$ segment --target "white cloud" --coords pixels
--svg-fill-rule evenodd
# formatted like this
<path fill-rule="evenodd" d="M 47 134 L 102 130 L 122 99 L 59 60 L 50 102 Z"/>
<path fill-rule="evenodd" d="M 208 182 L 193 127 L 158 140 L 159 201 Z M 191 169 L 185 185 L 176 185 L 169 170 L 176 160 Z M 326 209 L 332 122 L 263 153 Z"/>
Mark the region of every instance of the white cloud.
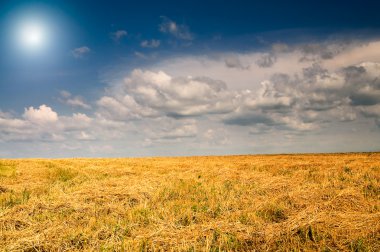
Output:
<path fill-rule="evenodd" d="M 150 138 L 155 140 L 160 139 L 172 139 L 187 138 L 191 138 L 196 136 L 198 132 L 198 128 L 195 121 L 193 120 L 186 120 L 182 122 L 165 119 L 159 119 L 158 122 L 159 123 L 161 127 L 159 128 L 155 127 L 146 135 L 150 136 Z"/>
<path fill-rule="evenodd" d="M 142 106 L 137 103 L 134 98 L 128 95 L 117 97 L 104 96 L 100 98 L 97 102 L 99 108 L 99 112 L 103 117 L 121 121 L 125 120 L 134 119 L 138 119 L 144 117 L 154 117 L 158 116 L 158 112 L 148 107 Z"/>
<path fill-rule="evenodd" d="M 380 103 L 379 82 L 380 75 L 379 64 L 368 62 L 332 70 L 325 68 L 323 63 L 332 59 L 326 56 L 320 56 L 321 62 L 301 60 L 305 54 L 319 54 L 322 47 L 314 45 L 290 48 L 284 45 L 273 45 L 271 53 L 276 53 L 276 64 L 265 68 L 253 65 L 248 68 L 250 62 L 256 62 L 264 53 L 234 54 L 223 54 L 212 58 L 202 57 L 175 58 L 160 64 L 161 69 L 149 70 L 136 69 L 126 77 L 122 86 L 115 94 L 111 93 L 98 101 L 99 112 L 107 118 L 118 120 L 170 117 L 179 119 L 188 117 L 199 118 L 206 115 L 209 119 L 218 120 L 229 125 L 251 126 L 256 125 L 265 125 L 286 130 L 303 131 L 317 129 L 321 123 L 346 122 L 358 120 L 358 113 L 364 113 L 364 109 L 359 110 L 359 106 L 367 106 Z M 335 50 L 332 57 L 336 57 L 352 48 L 346 46 Z M 211 77 L 201 77 L 203 73 Z M 228 79 L 227 83 L 219 80 Z"/>
<path fill-rule="evenodd" d="M 143 134 L 145 138 L 142 144 L 144 147 L 158 145 L 178 143 L 182 142 L 195 141 L 198 134 L 198 128 L 197 121 L 193 119 L 188 119 L 178 120 L 166 117 L 150 119 L 144 122 L 141 129 Z M 160 127 L 156 127 L 157 124 Z"/>
<path fill-rule="evenodd" d="M 76 48 L 71 52 L 74 58 L 75 58 L 79 59 L 84 58 L 85 55 L 91 52 L 91 49 L 90 48 L 86 46 L 81 46 L 83 47 Z"/>
<path fill-rule="evenodd" d="M 81 131 L 76 137 L 76 139 L 81 140 L 89 141 L 90 140 L 96 140 L 96 138 L 92 135 L 84 131 Z"/>
<path fill-rule="evenodd" d="M 371 117 L 375 117 L 380 118 L 380 103 L 375 105 L 369 106 L 362 106 L 359 108 L 360 112 L 361 112 L 366 116 Z"/>
<path fill-rule="evenodd" d="M 53 109 L 43 104 L 37 108 L 31 107 L 25 109 L 22 119 L 8 116 L 0 115 L 0 141 L 29 141 L 33 140 L 44 141 L 69 141 L 70 139 L 87 140 L 94 138 L 91 134 L 88 133 L 89 130 L 101 131 L 101 127 L 99 127 L 93 118 L 81 113 L 75 113 L 71 116 L 67 116 L 63 115 L 59 116 Z"/>
<path fill-rule="evenodd" d="M 207 142 L 208 144 L 221 146 L 225 145 L 229 143 L 229 134 L 230 134 L 225 128 L 219 127 L 220 128 L 216 128 L 212 129 L 210 128 L 205 131 L 202 136 Z"/>
<path fill-rule="evenodd" d="M 71 93 L 65 90 L 61 90 L 60 93 L 60 94 L 63 98 L 67 98 L 66 99 L 71 97 Z"/>
<path fill-rule="evenodd" d="M 171 117 L 185 117 L 216 113 L 225 113 L 231 110 L 233 105 L 231 100 L 230 93 L 226 91 L 226 85 L 221 81 L 215 80 L 205 77 L 173 77 L 161 71 L 157 72 L 145 71 L 136 68 L 124 81 L 123 89 L 125 93 L 121 94 L 119 90 L 113 97 L 103 97 L 97 102 L 102 111 L 110 112 L 115 111 L 115 118 L 126 117 L 155 117 L 165 115 Z"/>
<path fill-rule="evenodd" d="M 77 96 L 66 100 L 66 102 L 68 105 L 79 107 L 86 109 L 90 109 L 92 107 L 85 103 L 85 102 L 82 97 Z"/>
<path fill-rule="evenodd" d="M 244 70 L 249 69 L 249 65 L 243 65 L 243 64 L 239 58 L 238 56 L 233 54 L 234 55 L 227 56 L 225 59 L 225 63 L 228 68 L 235 68 Z"/>
<path fill-rule="evenodd" d="M 48 125 L 54 123 L 58 121 L 58 114 L 49 107 L 43 104 L 44 105 L 39 106 L 39 108 L 30 107 L 25 109 L 23 116 L 26 119 L 31 122 L 42 125 Z"/>
<path fill-rule="evenodd" d="M 61 96 L 58 100 L 63 103 L 73 107 L 77 107 L 85 109 L 91 109 L 91 105 L 87 104 L 84 98 L 80 96 L 71 96 L 73 95 L 69 92 L 65 90 L 63 90 L 60 92 L 60 96 Z"/>
<path fill-rule="evenodd" d="M 135 56 L 141 59 L 145 59 L 144 60 L 149 58 L 149 56 L 143 53 L 136 51 L 134 53 Z"/>
<path fill-rule="evenodd" d="M 60 126 L 62 130 L 67 131 L 76 131 L 83 130 L 93 127 L 92 123 L 94 120 L 86 115 L 86 114 L 79 113 L 75 113 L 71 116 L 61 116 L 60 119 Z"/>
<path fill-rule="evenodd" d="M 266 54 L 262 54 L 256 61 L 256 63 L 259 67 L 266 68 L 272 67 L 275 63 L 277 59 L 275 55 L 271 53 L 264 53 Z"/>
<path fill-rule="evenodd" d="M 124 37 L 128 35 L 127 31 L 123 30 L 118 30 L 116 31 L 111 33 L 111 38 L 116 42 L 120 42 L 120 40 Z"/>
<path fill-rule="evenodd" d="M 189 41 L 194 39 L 194 37 L 187 26 L 182 24 L 178 24 L 170 19 L 164 16 L 162 16 L 162 22 L 159 26 L 159 30 L 163 33 L 171 34 L 173 36 L 178 39 L 184 40 L 188 40 Z"/>
<path fill-rule="evenodd" d="M 160 45 L 160 40 L 151 39 L 153 40 L 148 41 L 150 40 L 144 40 L 140 43 L 141 47 L 146 48 L 158 48 Z"/>
<path fill-rule="evenodd" d="M 328 68 L 326 69 L 336 70 L 347 66 L 360 64 L 364 62 L 380 62 L 380 41 L 373 41 L 366 43 L 358 43 L 351 45 L 341 52 L 330 59 L 324 60 L 322 63 L 323 67 Z"/>
<path fill-rule="evenodd" d="M 26 134 L 30 134 L 31 132 L 30 127 L 30 123 L 24 120 L 13 118 L 5 117 L 5 118 L 0 115 L 0 141 L 3 140 L 15 140 L 24 138 L 25 133 Z"/>

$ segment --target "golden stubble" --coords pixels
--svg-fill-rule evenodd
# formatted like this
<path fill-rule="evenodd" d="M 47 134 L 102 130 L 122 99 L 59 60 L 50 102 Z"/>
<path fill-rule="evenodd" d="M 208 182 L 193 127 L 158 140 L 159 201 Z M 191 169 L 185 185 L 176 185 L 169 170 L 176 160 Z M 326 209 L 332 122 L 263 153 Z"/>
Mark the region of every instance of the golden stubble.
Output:
<path fill-rule="evenodd" d="M 274 251 L 380 251 L 380 153 L 353 153 L 348 154 L 263 155 L 148 158 L 92 159 L 40 159 L 0 160 L 0 251 Z"/>

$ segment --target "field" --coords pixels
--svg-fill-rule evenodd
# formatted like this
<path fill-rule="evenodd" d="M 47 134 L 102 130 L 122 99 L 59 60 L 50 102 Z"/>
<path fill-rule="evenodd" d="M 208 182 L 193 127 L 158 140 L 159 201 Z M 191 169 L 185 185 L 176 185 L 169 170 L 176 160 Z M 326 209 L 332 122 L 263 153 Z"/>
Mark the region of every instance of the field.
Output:
<path fill-rule="evenodd" d="M 201 251 L 380 251 L 380 153 L 354 153 L 348 154 L 264 155 L 240 156 L 157 158 L 90 159 L 28 159 L 12 160 L 0 159 L 0 251 Z"/>

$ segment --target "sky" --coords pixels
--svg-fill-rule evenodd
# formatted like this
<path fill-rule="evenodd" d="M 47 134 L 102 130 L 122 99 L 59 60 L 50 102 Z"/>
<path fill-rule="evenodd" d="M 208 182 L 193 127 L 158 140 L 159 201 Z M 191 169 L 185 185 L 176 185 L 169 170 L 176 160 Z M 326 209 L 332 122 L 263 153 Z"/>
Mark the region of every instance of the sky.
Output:
<path fill-rule="evenodd" d="M 380 151 L 380 22 L 378 1 L 320 1 L 311 3 L 306 1 L 151 1 L 36 1 L 0 0 L 0 157 L 7 158 L 36 157 L 118 157 L 293 153 L 326 152 L 355 152 Z"/>

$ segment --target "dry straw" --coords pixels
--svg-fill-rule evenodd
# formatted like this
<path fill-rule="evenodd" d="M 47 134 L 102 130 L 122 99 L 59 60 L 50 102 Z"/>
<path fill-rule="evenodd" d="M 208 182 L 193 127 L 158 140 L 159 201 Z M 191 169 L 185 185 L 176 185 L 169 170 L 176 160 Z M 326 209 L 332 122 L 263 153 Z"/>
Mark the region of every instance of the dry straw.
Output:
<path fill-rule="evenodd" d="M 380 154 L 376 153 L 354 154 L 300 155 L 266 155 L 242 156 L 166 158 L 117 159 L 73 159 L 51 160 L 44 159 L 0 160 L 0 250 L 7 251 L 251 251 L 380 251 Z"/>

